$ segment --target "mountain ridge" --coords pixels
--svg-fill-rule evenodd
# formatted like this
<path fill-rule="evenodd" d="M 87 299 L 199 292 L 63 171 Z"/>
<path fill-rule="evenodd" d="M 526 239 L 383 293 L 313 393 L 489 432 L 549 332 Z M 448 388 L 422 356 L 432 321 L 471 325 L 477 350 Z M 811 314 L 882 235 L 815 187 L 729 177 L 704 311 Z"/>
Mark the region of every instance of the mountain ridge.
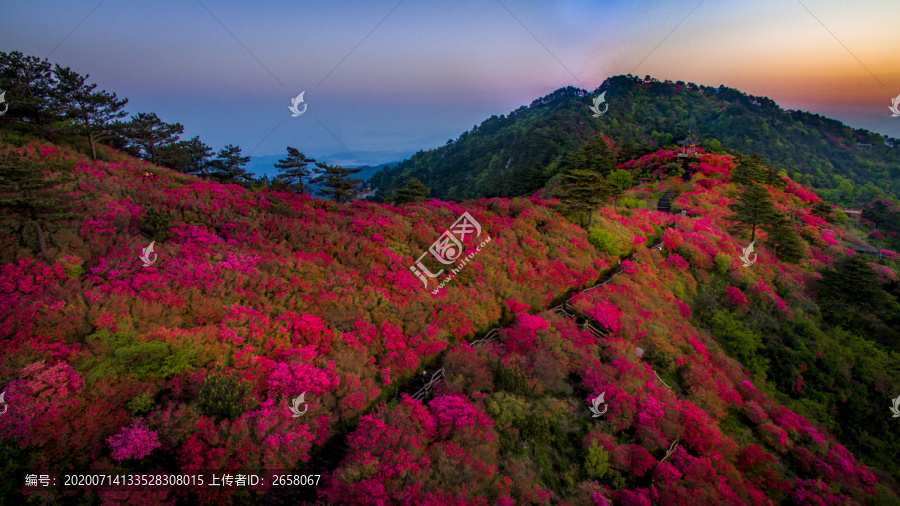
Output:
<path fill-rule="evenodd" d="M 408 177 L 415 177 L 433 189 L 433 195 L 447 200 L 496 196 L 510 197 L 530 194 L 559 172 L 560 158 L 590 139 L 602 136 L 612 140 L 622 162 L 664 147 L 672 147 L 692 131 L 705 148 L 720 152 L 725 145 L 734 153 L 759 153 L 765 156 L 776 170 L 783 170 L 797 180 L 835 200 L 858 201 L 854 189 L 869 200 L 882 195 L 896 198 L 900 191 L 900 141 L 868 130 L 851 128 L 836 120 L 803 111 L 786 111 L 769 98 L 750 95 L 725 86 L 714 87 L 626 75 L 608 78 L 592 93 L 569 85 L 502 116 L 493 116 L 442 147 L 421 151 L 397 166 L 374 175 L 372 181 L 382 193 L 395 189 Z M 603 115 L 595 118 L 590 110 L 592 98 L 603 91 L 610 109 Z"/>

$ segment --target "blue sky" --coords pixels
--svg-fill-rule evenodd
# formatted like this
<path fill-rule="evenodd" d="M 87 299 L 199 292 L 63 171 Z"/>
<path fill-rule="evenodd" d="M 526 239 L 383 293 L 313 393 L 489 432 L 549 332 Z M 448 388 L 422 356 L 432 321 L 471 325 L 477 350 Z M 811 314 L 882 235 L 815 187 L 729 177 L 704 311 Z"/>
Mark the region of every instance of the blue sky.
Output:
<path fill-rule="evenodd" d="M 594 90 L 607 76 L 630 73 L 715 86 L 723 84 L 757 95 L 768 95 L 784 107 L 809 110 L 900 138 L 900 118 L 891 118 L 887 106 L 900 92 L 900 1 L 764 0 L 754 3 L 725 0 L 639 0 L 632 2 L 587 1 L 461 0 L 454 2 L 391 0 L 309 2 L 273 0 L 255 3 L 226 0 L 161 0 L 153 2 L 127 2 L 123 0 L 31 0 L 18 5 L 4 4 L 0 25 L 0 51 L 20 50 L 91 75 L 92 82 L 129 99 L 128 112 L 155 112 L 165 121 L 183 123 L 186 137 L 196 135 L 216 149 L 230 142 L 255 155 L 280 155 L 289 144 L 314 157 L 337 156 L 350 162 L 379 163 L 398 155 L 438 146 L 492 115 L 506 113 L 560 87 L 570 85 Z M 287 106 L 303 90 L 308 108 L 306 114 L 292 119 Z"/>

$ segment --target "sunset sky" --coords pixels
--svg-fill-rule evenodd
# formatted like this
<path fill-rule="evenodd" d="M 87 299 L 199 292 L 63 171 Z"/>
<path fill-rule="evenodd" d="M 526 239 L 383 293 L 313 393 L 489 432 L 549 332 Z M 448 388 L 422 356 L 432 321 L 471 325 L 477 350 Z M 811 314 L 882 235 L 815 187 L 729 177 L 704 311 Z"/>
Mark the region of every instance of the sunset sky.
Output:
<path fill-rule="evenodd" d="M 850 125 L 900 137 L 900 118 L 891 118 L 887 107 L 900 92 L 900 1 L 770 0 L 751 2 L 733 0 L 543 1 L 519 0 L 459 0 L 455 2 L 380 0 L 311 2 L 272 0 L 255 3 L 220 0 L 161 0 L 153 2 L 127 2 L 119 0 L 31 0 L 20 5 L 5 4 L 0 20 L 0 51 L 18 50 L 91 75 L 92 82 L 129 99 L 128 112 L 155 112 L 165 121 L 183 123 L 186 137 L 196 135 L 216 149 L 233 142 L 255 156 L 282 154 L 289 144 L 314 157 L 341 154 L 364 163 L 377 163 L 408 152 L 439 146 L 492 115 L 504 114 L 560 87 L 572 85 L 593 91 L 607 76 L 630 73 L 715 86 L 722 84 L 756 95 L 768 95 L 786 109 L 803 109 L 836 118 Z M 304 90 L 308 112 L 293 119 L 287 107 Z"/>

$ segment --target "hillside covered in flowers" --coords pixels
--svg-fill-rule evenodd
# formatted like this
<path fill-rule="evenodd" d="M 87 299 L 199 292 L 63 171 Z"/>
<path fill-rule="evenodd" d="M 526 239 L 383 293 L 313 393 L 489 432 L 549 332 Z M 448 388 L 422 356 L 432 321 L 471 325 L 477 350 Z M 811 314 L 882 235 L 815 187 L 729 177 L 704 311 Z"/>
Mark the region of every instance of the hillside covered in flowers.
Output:
<path fill-rule="evenodd" d="M 654 505 L 897 504 L 900 487 L 900 432 L 889 408 L 898 391 L 897 252 L 862 257 L 853 228 L 835 213 L 815 213 L 818 196 L 783 176 L 763 186 L 803 242 L 790 262 L 765 232 L 756 231 L 758 259 L 748 267 L 739 259 L 750 235 L 732 230 L 728 205 L 740 197 L 744 184 L 732 180 L 740 161 L 731 156 L 699 153 L 688 162 L 688 174 L 673 170 L 676 152 L 663 150 L 620 165 L 637 184 L 594 215 L 588 231 L 563 218 L 558 200 L 535 197 L 394 205 L 358 201 L 345 204 L 284 192 L 216 183 L 112 153 L 95 161 L 60 145 L 38 142 L 15 146 L 0 139 L 0 164 L 31 167 L 60 184 L 34 190 L 36 198 L 56 198 L 67 211 L 50 221 L 4 208 L 0 263 L 0 379 L 8 409 L 0 418 L 3 498 L 11 505 L 25 501 L 103 504 L 251 504 L 292 500 L 314 504 L 512 505 L 517 504 Z M 261 484 L 251 487 L 24 487 L 26 474 L 92 471 L 179 475 L 273 470 L 322 475 L 316 486 Z M 425 289 L 409 268 L 464 211 L 476 219 L 491 241 L 436 295 Z M 423 396 L 407 395 L 424 374 L 441 368 L 443 380 Z M 665 193 L 672 196 L 672 214 L 651 210 Z M 158 259 L 146 267 L 140 258 L 152 240 Z M 295 417 L 290 402 L 302 393 L 307 410 Z M 589 409 L 601 393 L 607 410 L 598 417 Z M 471 344 L 496 327 L 498 337 Z"/>

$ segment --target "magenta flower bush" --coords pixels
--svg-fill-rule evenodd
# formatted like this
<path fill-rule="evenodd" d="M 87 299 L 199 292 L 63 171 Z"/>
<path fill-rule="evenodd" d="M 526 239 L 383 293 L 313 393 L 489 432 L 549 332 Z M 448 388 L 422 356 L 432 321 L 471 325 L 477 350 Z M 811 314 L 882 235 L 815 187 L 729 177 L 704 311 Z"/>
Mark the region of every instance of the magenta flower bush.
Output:
<path fill-rule="evenodd" d="M 140 459 L 146 457 L 152 451 L 161 446 L 156 432 L 147 428 L 145 424 L 142 420 L 137 420 L 128 427 L 123 427 L 121 431 L 107 440 L 111 450 L 111 456 L 114 460 L 121 461 L 127 459 Z"/>

